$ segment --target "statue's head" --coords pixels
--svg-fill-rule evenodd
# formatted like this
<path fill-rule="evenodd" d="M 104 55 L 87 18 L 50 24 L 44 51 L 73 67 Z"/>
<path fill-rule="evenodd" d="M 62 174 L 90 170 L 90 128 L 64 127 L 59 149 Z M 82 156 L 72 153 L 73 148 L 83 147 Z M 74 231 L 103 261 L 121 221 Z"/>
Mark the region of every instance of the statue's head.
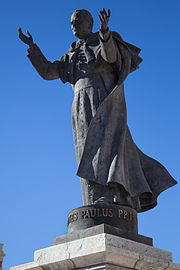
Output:
<path fill-rule="evenodd" d="M 79 10 L 77 10 L 72 14 L 71 19 L 71 26 L 73 34 L 80 39 L 84 39 L 85 38 L 92 32 L 93 24 L 93 19 L 91 14 L 87 10 L 81 9 Z"/>

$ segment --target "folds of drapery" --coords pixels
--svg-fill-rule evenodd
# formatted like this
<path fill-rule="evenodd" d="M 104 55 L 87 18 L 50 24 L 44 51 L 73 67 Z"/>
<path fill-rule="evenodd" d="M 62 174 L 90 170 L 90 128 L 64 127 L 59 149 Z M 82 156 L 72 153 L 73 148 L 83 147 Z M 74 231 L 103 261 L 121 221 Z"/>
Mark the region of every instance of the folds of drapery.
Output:
<path fill-rule="evenodd" d="M 122 58 L 122 65 L 121 70 L 119 73 L 119 79 L 117 84 L 113 90 L 99 106 L 95 115 L 91 121 L 88 131 L 82 156 L 79 165 L 77 175 L 85 179 L 104 185 L 113 182 L 120 184 L 126 189 L 132 197 L 139 197 L 141 208 L 136 210 L 140 212 L 148 210 L 157 205 L 157 196 L 163 191 L 177 183 L 160 163 L 153 159 L 143 154 L 134 143 L 127 125 L 126 106 L 124 94 L 124 81 L 130 72 L 138 68 L 138 64 L 142 61 L 138 56 L 140 50 L 127 47 L 128 45 L 119 40 L 117 42 Z"/>

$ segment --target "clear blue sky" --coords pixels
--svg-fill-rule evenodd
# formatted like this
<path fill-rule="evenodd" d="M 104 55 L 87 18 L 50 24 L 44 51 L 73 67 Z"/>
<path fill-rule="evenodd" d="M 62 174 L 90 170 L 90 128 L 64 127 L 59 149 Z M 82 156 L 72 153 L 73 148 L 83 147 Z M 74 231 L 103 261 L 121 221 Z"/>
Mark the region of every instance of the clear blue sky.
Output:
<path fill-rule="evenodd" d="M 140 149 L 163 164 L 178 182 L 180 174 L 180 127 L 179 123 L 180 109 L 180 89 L 179 85 L 180 75 L 179 69 L 180 61 L 180 38 L 179 34 L 180 22 L 179 9 L 180 11 L 180 0 L 150 0 L 108 1 L 104 0 L 94 1 L 83 1 L 36 0 L 27 1 L 21 0 L 11 1 L 7 0 L 1 2 L 0 21 L 1 36 L 0 49 L 1 68 L 0 75 L 0 179 L 1 183 L 0 194 L 1 217 L 0 228 L 0 243 L 4 243 L 4 250 L 6 255 L 2 269 L 7 270 L 11 266 L 33 261 L 33 251 L 52 245 L 54 237 L 67 233 L 67 215 L 70 210 L 82 205 L 80 185 L 76 172 L 77 168 L 73 143 L 71 123 L 71 106 L 73 98 L 73 92 L 69 84 L 63 85 L 60 80 L 50 81 L 45 81 L 38 76 L 27 58 L 26 46 L 18 40 L 18 27 L 21 26 L 23 31 L 27 29 L 31 32 L 35 41 L 50 61 L 57 59 L 66 53 L 74 39 L 70 26 L 70 16 L 75 9 L 84 8 L 91 12 L 95 20 L 94 31 L 99 29 L 98 11 L 104 7 L 111 9 L 110 29 L 118 31 L 125 40 L 142 48 L 141 56 L 144 60 L 139 70 L 131 74 L 126 81 L 125 89 L 128 113 L 128 122 L 133 138 Z M 160 195 L 157 208 L 139 215 L 139 233 L 153 238 L 155 247 L 171 251 L 175 262 L 180 263 L 180 252 L 179 245 L 180 239 L 179 226 L 180 222 L 179 209 L 180 186 L 178 185 Z"/>

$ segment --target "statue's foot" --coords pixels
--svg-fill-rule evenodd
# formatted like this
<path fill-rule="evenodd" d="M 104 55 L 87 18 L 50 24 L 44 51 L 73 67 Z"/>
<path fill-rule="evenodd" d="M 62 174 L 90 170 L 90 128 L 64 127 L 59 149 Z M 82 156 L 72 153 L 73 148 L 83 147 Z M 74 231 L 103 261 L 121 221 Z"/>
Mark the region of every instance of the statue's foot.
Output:
<path fill-rule="evenodd" d="M 112 203 L 114 202 L 109 199 L 105 197 L 101 197 L 99 198 L 96 200 L 95 200 L 93 204 L 97 204 L 101 203 L 106 204 L 114 204 Z"/>
<path fill-rule="evenodd" d="M 130 196 L 126 194 L 126 197 L 125 195 L 123 196 L 114 196 L 114 204 L 124 206 L 131 207 L 132 209 L 132 201 Z"/>

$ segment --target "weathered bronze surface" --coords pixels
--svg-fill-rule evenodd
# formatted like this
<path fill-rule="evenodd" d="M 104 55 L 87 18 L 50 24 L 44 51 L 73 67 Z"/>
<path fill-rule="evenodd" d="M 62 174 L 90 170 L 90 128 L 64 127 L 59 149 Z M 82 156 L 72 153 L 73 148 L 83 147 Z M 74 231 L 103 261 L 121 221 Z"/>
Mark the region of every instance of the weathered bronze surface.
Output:
<path fill-rule="evenodd" d="M 72 109 L 72 120 L 74 140 L 78 167 L 77 175 L 80 176 L 83 194 L 83 201 L 84 205 L 90 205 L 102 203 L 114 204 L 134 209 L 138 212 L 146 211 L 156 206 L 158 194 L 177 183 L 160 163 L 142 153 L 134 143 L 127 125 L 126 105 L 124 94 L 124 82 L 129 73 L 137 70 L 142 60 L 139 55 L 140 49 L 135 46 L 124 41 L 118 33 L 109 31 L 108 24 L 110 16 L 110 10 L 107 14 L 104 8 L 100 13 L 99 17 L 101 26 L 99 32 L 95 33 L 92 32 L 93 24 L 93 19 L 90 13 L 85 10 L 78 10 L 74 12 L 71 18 L 71 25 L 74 35 L 79 39 L 72 43 L 68 53 L 64 55 L 61 59 L 51 63 L 44 56 L 39 48 L 34 42 L 30 32 L 26 37 L 19 28 L 19 37 L 24 43 L 29 45 L 28 53 L 28 57 L 34 67 L 43 79 L 48 80 L 61 79 L 63 83 L 69 82 L 72 86 L 74 91 L 74 99 Z M 69 218 L 69 227 L 75 218 L 75 214 Z M 109 220 L 112 213 L 109 208 L 108 213 Z"/>

